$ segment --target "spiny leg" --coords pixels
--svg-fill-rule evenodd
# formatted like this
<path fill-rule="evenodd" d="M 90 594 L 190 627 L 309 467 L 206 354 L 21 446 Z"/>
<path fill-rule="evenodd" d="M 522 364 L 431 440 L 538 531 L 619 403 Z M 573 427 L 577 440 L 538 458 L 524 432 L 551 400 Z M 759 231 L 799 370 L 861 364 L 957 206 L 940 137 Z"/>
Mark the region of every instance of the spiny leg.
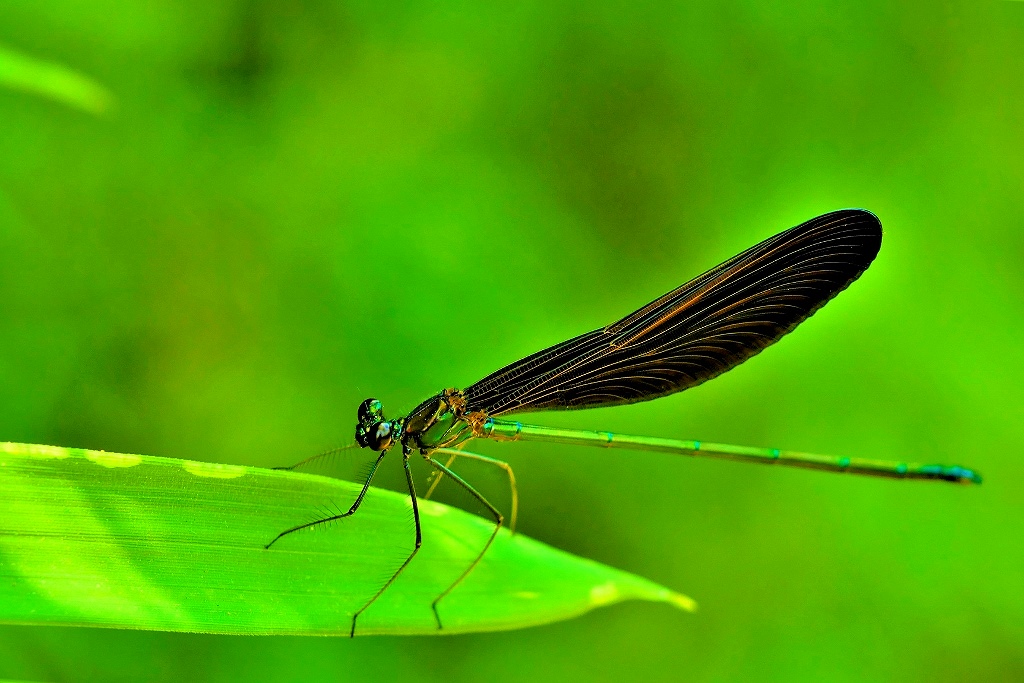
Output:
<path fill-rule="evenodd" d="M 431 606 L 439 629 L 443 627 L 437 608 L 438 603 L 460 584 L 475 568 L 489 548 L 501 528 L 503 521 L 503 516 L 487 499 L 457 474 L 429 456 L 428 461 L 431 465 L 450 477 L 485 506 L 486 506 L 494 517 L 496 525 L 494 530 L 481 551 L 465 571 L 446 589 L 432 602 Z M 464 455 L 460 451 L 458 455 Z"/>
<path fill-rule="evenodd" d="M 415 525 L 415 547 L 403 563 L 369 601 L 353 614 L 350 633 L 350 637 L 354 637 L 357 618 L 379 598 L 392 584 L 411 561 L 421 547 L 422 539 L 421 524 L 416 493 L 409 462 L 409 452 L 403 452 L 403 461 L 412 507 Z"/>
<path fill-rule="evenodd" d="M 476 453 L 448 448 L 439 448 L 432 452 L 452 455 L 444 467 L 450 468 L 453 461 L 458 457 L 468 458 L 489 464 L 504 470 L 508 477 L 511 494 L 511 507 L 509 527 L 510 533 L 514 534 L 518 515 L 518 491 L 514 473 L 510 464 L 500 460 Z"/>
<path fill-rule="evenodd" d="M 272 545 L 285 536 L 297 531 L 338 520 L 352 515 L 358 510 L 367 492 L 371 482 L 380 464 L 388 450 L 382 450 L 373 465 L 356 499 L 347 511 L 343 513 L 326 517 L 287 529 L 279 534 L 269 543 L 265 547 L 265 549 L 270 549 Z M 295 467 L 315 458 L 328 455 L 325 453 L 297 464 Z"/>
<path fill-rule="evenodd" d="M 298 468 L 332 456 L 347 450 L 357 448 L 357 444 L 351 444 L 341 447 L 337 447 L 306 458 L 301 461 L 290 466 L 275 467 L 270 469 L 277 470 L 291 471 Z"/>
<path fill-rule="evenodd" d="M 430 499 L 432 494 L 440 483 L 444 476 L 443 472 L 436 470 L 432 474 L 432 478 L 429 482 L 429 487 L 422 497 L 424 499 Z M 454 449 L 438 449 L 438 451 L 444 450 L 446 452 L 450 452 L 450 456 L 448 460 L 445 464 L 445 467 L 450 467 L 459 455 L 463 453 Z"/>

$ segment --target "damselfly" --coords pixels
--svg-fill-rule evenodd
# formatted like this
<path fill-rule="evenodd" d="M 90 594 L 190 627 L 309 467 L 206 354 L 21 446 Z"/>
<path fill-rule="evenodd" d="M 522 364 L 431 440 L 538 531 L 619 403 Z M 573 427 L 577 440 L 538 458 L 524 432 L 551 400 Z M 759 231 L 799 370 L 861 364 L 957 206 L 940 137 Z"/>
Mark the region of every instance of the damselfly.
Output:
<path fill-rule="evenodd" d="M 518 503 L 514 474 L 508 463 L 460 449 L 473 438 L 550 442 L 645 450 L 885 477 L 981 483 L 978 473 L 963 467 L 817 455 L 772 449 L 528 425 L 499 418 L 513 413 L 612 406 L 649 400 L 694 387 L 738 365 L 780 339 L 858 278 L 875 258 L 883 235 L 878 217 L 865 210 L 849 209 L 827 213 L 769 238 L 610 325 L 592 331 L 540 351 L 500 369 L 463 390 L 448 388 L 423 402 L 405 417 L 386 420 L 380 400 L 369 398 L 358 408 L 356 434 L 357 445 L 379 452 L 357 498 L 348 510 L 283 531 L 267 547 L 293 532 L 352 516 L 358 509 L 383 458 L 391 447 L 400 445 L 415 524 L 415 546 L 403 564 L 352 617 L 352 636 L 359 616 L 393 583 L 421 546 L 421 524 L 409 458 L 418 451 L 439 477 L 447 476 L 479 501 L 493 517 L 496 527 L 483 548 L 462 574 L 431 603 L 438 628 L 443 626 L 437 605 L 476 567 L 505 521 L 501 512 L 450 467 L 456 458 L 469 458 L 502 468 L 508 477 L 512 494 L 510 529 L 514 529 Z"/>

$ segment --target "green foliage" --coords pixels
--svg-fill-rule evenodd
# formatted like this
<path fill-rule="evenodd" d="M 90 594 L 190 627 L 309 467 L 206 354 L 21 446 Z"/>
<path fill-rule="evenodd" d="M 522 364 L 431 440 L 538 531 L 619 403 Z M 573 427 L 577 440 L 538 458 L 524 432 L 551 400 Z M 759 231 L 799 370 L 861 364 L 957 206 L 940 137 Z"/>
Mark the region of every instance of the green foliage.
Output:
<path fill-rule="evenodd" d="M 101 114 L 107 112 L 113 104 L 113 97 L 104 87 L 88 77 L 61 65 L 33 58 L 0 45 L 0 86 L 32 93 L 93 114 Z"/>
<path fill-rule="evenodd" d="M 523 416 L 524 422 L 859 457 L 968 464 L 986 475 L 981 488 L 888 481 L 569 446 L 486 443 L 473 446 L 514 465 L 521 496 L 519 528 L 532 538 L 687 591 L 701 600 L 697 615 L 631 602 L 544 627 L 452 637 L 355 638 L 246 637 L 45 626 L 0 626 L 0 676 L 41 681 L 497 681 L 635 680 L 652 681 L 1016 681 L 1024 679 L 1024 463 L 1020 451 L 1024 377 L 1024 2 L 841 0 L 825 2 L 595 2 L 449 3 L 429 1 L 51 0 L 1 3 L 0 43 L 86 72 L 117 94 L 117 115 L 100 119 L 0 86 L 0 439 L 260 466 L 286 465 L 350 439 L 359 402 L 375 395 L 393 418 L 444 387 L 464 387 L 507 362 L 605 324 L 775 232 L 828 210 L 856 205 L 876 212 L 886 230 L 881 252 L 863 277 L 779 344 L 710 383 L 664 399 L 615 409 Z M 464 474 L 505 510 L 505 482 L 467 466 Z"/>
<path fill-rule="evenodd" d="M 308 474 L 144 456 L 7 443 L 0 448 L 0 622 L 90 626 L 229 634 L 349 635 L 352 614 L 373 595 L 413 546 L 408 496 L 372 488 L 357 515 L 317 533 L 311 529 L 287 536 L 268 550 L 263 547 L 281 531 L 317 517 L 317 508 L 347 506 L 360 489 L 355 483 Z M 492 530 L 486 521 L 455 508 L 423 500 L 424 545 L 412 564 L 359 620 L 356 634 L 449 634 L 519 628 L 572 617 L 599 606 L 630 599 L 663 601 L 691 611 L 696 608 L 692 600 L 637 577 L 557 550 L 519 534 L 502 531 L 478 568 L 439 606 L 445 628 L 439 632 L 429 604 L 467 567 Z"/>

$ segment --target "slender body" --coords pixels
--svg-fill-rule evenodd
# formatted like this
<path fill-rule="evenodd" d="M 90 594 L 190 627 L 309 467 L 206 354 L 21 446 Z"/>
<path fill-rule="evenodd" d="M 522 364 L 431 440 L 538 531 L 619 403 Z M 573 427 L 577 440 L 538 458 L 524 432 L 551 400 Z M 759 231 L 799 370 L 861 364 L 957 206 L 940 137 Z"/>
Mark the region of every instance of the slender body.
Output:
<path fill-rule="evenodd" d="M 431 605 L 439 628 L 443 625 L 437 604 L 474 569 L 504 522 L 503 515 L 450 467 L 457 457 L 480 460 L 506 470 L 512 491 L 512 528 L 517 507 L 515 480 L 509 464 L 460 449 L 470 439 L 527 440 L 664 452 L 886 477 L 980 483 L 980 475 L 965 467 L 818 455 L 772 449 L 526 425 L 501 418 L 514 413 L 619 405 L 654 399 L 696 386 L 740 364 L 784 336 L 859 277 L 875 258 L 881 243 L 881 224 L 874 214 L 855 208 L 825 214 L 771 237 L 613 323 L 532 354 L 501 369 L 462 390 L 447 388 L 420 404 L 404 417 L 386 420 L 380 400 L 365 400 L 357 411 L 356 442 L 380 453 L 357 499 L 347 512 L 285 530 L 266 547 L 292 532 L 349 516 L 357 510 L 379 464 L 389 449 L 400 444 L 416 523 L 416 545 L 403 565 L 353 617 L 352 634 L 358 617 L 394 580 L 419 549 L 421 536 L 415 489 L 409 470 L 409 456 L 418 451 L 438 475 L 426 496 L 445 475 L 478 499 L 493 515 L 496 529 L 476 559 Z M 448 456 L 443 464 L 435 456 Z"/>
<path fill-rule="evenodd" d="M 483 431 L 487 438 L 515 441 L 537 441 L 661 452 L 679 455 L 698 456 L 772 465 L 778 465 L 892 478 L 931 479 L 968 483 L 980 483 L 980 476 L 972 470 L 960 466 L 932 465 L 872 459 L 820 455 L 775 449 L 641 436 L 634 436 L 604 432 L 564 429 L 525 425 L 521 423 L 489 419 L 484 422 Z"/>

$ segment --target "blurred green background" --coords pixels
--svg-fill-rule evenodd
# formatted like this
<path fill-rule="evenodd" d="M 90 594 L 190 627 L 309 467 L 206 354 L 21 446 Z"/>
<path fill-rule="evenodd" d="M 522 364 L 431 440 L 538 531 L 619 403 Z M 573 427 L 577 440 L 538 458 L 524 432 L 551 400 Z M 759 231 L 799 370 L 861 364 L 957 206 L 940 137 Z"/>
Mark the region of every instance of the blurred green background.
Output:
<path fill-rule="evenodd" d="M 11 88 L 0 95 L 0 439 L 236 463 L 281 465 L 350 439 L 357 403 L 372 394 L 394 415 L 445 386 L 464 386 L 508 361 L 614 319 L 769 235 L 827 210 L 857 205 L 877 212 L 887 232 L 879 258 L 862 279 L 783 342 L 711 384 L 649 404 L 542 416 L 550 424 L 841 454 L 967 464 L 986 475 L 982 488 L 886 481 L 572 447 L 486 443 L 477 450 L 512 461 L 521 484 L 521 530 L 548 543 L 642 575 L 696 597 L 702 612 L 689 616 L 660 605 L 625 604 L 552 626 L 516 632 L 444 638 L 250 638 L 32 627 L 0 627 L 0 676 L 50 681 L 305 680 L 1024 680 L 1024 460 L 1019 453 L 1024 402 L 1024 3 L 519 3 L 504 7 L 473 3 L 71 2 L 0 2 L 0 45 L 86 73 L 111 91 L 117 106 L 99 117 Z"/>

